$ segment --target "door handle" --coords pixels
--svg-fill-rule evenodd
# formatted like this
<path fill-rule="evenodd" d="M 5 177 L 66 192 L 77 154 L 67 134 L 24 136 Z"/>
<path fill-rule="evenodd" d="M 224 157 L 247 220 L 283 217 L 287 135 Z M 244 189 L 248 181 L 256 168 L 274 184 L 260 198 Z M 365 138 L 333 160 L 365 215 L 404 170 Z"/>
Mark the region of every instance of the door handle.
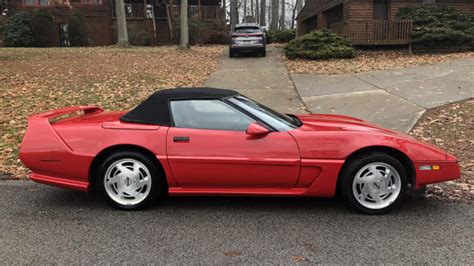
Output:
<path fill-rule="evenodd" d="M 173 142 L 189 142 L 190 140 L 190 138 L 186 136 L 174 136 L 173 138 Z"/>

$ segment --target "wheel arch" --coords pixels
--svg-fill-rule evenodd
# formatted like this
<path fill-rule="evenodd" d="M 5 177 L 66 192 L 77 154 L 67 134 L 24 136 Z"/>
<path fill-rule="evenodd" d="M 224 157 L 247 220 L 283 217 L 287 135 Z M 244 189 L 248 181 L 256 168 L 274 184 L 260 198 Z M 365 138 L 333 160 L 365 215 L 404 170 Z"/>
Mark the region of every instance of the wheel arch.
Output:
<path fill-rule="evenodd" d="M 166 173 L 161 163 L 151 151 L 141 146 L 136 145 L 132 144 L 117 144 L 119 145 L 114 145 L 106 148 L 99 152 L 94 158 L 90 166 L 89 173 L 89 187 L 93 189 L 95 187 L 97 179 L 96 174 L 102 161 L 106 159 L 109 155 L 115 152 L 122 151 L 129 151 L 141 153 L 153 161 L 157 165 L 159 170 L 164 178 L 162 179 L 164 184 L 163 189 L 166 194 L 168 190 L 168 183 Z"/>
<path fill-rule="evenodd" d="M 412 160 L 403 152 L 395 148 L 387 146 L 368 146 L 370 147 L 365 147 L 357 150 L 352 153 L 346 158 L 344 163 L 339 172 L 336 191 L 338 195 L 341 192 L 342 174 L 347 166 L 355 159 L 368 154 L 380 152 L 378 153 L 385 153 L 393 157 L 399 161 L 406 168 L 409 186 L 408 189 L 414 188 L 416 183 L 416 172 L 414 164 Z"/>

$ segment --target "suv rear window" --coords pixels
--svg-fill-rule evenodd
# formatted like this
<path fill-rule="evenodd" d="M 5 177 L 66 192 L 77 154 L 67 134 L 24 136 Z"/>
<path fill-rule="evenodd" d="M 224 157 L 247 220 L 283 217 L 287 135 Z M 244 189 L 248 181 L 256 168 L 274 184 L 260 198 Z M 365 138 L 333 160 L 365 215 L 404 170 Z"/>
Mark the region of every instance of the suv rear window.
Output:
<path fill-rule="evenodd" d="M 247 26 L 245 27 L 238 27 L 234 29 L 234 32 L 237 33 L 252 33 L 259 32 L 261 31 L 259 27 Z"/>

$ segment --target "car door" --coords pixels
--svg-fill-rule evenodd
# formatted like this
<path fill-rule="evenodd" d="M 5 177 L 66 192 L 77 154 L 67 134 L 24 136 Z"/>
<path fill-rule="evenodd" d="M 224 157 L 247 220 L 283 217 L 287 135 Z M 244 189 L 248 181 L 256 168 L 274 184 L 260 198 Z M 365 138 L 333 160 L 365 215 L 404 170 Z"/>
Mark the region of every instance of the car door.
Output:
<path fill-rule="evenodd" d="M 167 134 L 167 157 L 173 174 L 180 186 L 188 188 L 289 188 L 296 184 L 299 175 L 300 161 L 299 151 L 295 141 L 287 132 L 271 132 L 267 134 L 255 136 L 247 134 L 245 130 L 255 120 L 221 100 L 181 100 L 177 101 L 171 101 L 170 106 L 175 127 L 170 127 Z"/>

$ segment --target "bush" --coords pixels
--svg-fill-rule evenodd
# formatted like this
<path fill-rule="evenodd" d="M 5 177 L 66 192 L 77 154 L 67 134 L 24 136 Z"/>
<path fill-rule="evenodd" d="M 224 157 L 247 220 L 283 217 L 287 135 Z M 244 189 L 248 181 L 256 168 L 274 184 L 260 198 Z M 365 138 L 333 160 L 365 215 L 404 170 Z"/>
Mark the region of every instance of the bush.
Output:
<path fill-rule="evenodd" d="M 82 14 L 78 12 L 75 12 L 68 18 L 67 23 L 68 27 L 67 25 L 68 38 L 71 46 L 87 46 L 88 44 L 88 40 L 85 26 L 84 19 Z"/>
<path fill-rule="evenodd" d="M 190 45 L 199 44 L 228 44 L 229 40 L 229 30 L 227 26 L 220 22 L 204 21 L 196 17 L 192 17 L 188 19 L 189 41 Z M 180 37 L 180 21 L 176 19 L 173 23 L 173 43 L 179 43 Z"/>
<path fill-rule="evenodd" d="M 34 37 L 35 42 L 35 46 L 41 47 L 45 47 L 50 45 L 53 32 L 53 16 L 45 9 L 38 9 L 35 13 L 32 19 L 32 29 Z"/>
<path fill-rule="evenodd" d="M 32 28 L 32 23 L 31 18 L 29 14 L 25 12 L 18 12 L 8 19 L 2 29 L 3 36 L 4 40 L 4 45 L 10 47 L 29 47 L 34 46 L 35 40 Z"/>
<path fill-rule="evenodd" d="M 131 45 L 142 46 L 150 46 L 154 44 L 154 39 L 153 35 L 149 34 L 146 30 L 142 29 L 136 29 L 132 30 L 129 30 L 129 41 Z"/>
<path fill-rule="evenodd" d="M 315 31 L 297 38 L 289 42 L 284 48 L 285 55 L 290 59 L 301 58 L 314 60 L 321 59 L 344 58 L 354 58 L 356 54 L 355 50 L 352 46 L 350 40 L 331 31 L 326 29 Z"/>
<path fill-rule="evenodd" d="M 293 29 L 287 29 L 289 30 L 269 31 L 268 31 L 266 36 L 267 38 L 267 43 L 287 43 L 292 40 L 295 39 L 296 35 L 296 31 Z"/>
<path fill-rule="evenodd" d="M 411 36 L 411 40 L 415 48 L 429 49 L 448 48 L 468 46 L 474 49 L 474 15 L 469 15 L 461 14 L 451 7 L 441 6 L 424 6 L 420 7 L 407 7 L 401 8 L 397 14 L 397 19 L 409 19 L 413 20 L 414 26 Z"/>

